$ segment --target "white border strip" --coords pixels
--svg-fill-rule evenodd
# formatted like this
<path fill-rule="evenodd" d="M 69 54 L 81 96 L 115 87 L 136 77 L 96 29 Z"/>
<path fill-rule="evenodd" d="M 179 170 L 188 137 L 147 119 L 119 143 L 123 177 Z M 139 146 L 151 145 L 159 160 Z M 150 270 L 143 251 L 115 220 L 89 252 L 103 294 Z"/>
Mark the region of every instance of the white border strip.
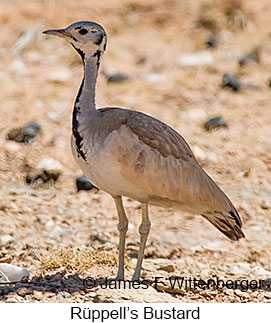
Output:
<path fill-rule="evenodd" d="M 254 322 L 260 322 L 266 320 L 270 315 L 270 304 L 258 303 L 236 303 L 232 304 L 226 303 L 146 303 L 113 303 L 64 303 L 55 304 L 49 303 L 28 303 L 20 304 L 2 303 L 0 306 L 0 316 L 2 322 L 35 323 L 40 322 L 52 323 L 67 322 L 89 322 L 93 323 L 116 322 L 122 321 L 129 322 L 141 322 L 142 320 L 158 322 L 190 321 L 197 321 L 209 323 L 215 323 L 228 320 L 230 322 Z"/>

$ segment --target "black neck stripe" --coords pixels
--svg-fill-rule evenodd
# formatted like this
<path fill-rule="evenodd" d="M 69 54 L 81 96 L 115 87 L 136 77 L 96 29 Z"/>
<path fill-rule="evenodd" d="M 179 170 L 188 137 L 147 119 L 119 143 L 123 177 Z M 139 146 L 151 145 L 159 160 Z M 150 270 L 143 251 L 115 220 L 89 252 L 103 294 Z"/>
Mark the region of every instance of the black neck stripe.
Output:
<path fill-rule="evenodd" d="M 75 46 L 75 45 L 71 43 L 71 44 L 76 51 L 78 52 L 82 59 L 83 61 L 85 57 L 85 53 L 80 49 L 76 47 Z"/>
<path fill-rule="evenodd" d="M 80 113 L 80 107 L 78 103 L 79 103 L 80 96 L 81 96 L 84 84 L 84 79 L 83 79 L 77 96 L 75 102 L 73 113 L 72 128 L 73 135 L 75 139 L 76 148 L 78 155 L 79 158 L 81 156 L 86 162 L 86 155 L 84 151 L 82 149 L 82 144 L 83 138 L 79 132 L 79 124 L 78 117 Z"/>
<path fill-rule="evenodd" d="M 101 50 L 97 50 L 93 55 L 93 57 L 97 57 L 97 64 L 96 62 L 97 68 L 99 68 L 101 56 L 102 54 Z"/>

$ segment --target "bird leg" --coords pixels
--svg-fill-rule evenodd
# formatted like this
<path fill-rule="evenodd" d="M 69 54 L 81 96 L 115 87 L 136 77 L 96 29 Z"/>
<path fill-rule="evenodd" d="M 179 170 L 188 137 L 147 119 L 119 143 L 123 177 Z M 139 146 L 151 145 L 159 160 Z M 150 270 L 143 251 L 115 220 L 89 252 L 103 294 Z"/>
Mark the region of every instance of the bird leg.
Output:
<path fill-rule="evenodd" d="M 125 243 L 126 235 L 128 227 L 128 221 L 127 217 L 125 213 L 125 209 L 124 209 L 121 196 L 116 196 L 118 197 L 113 197 L 115 202 L 119 219 L 118 227 L 119 233 L 120 231 L 119 242 L 119 262 L 118 271 L 116 279 L 119 280 L 124 280 L 124 263 Z"/>
<path fill-rule="evenodd" d="M 149 219 L 148 212 L 148 205 L 147 203 L 143 203 L 141 204 L 142 214 L 142 220 L 141 224 L 139 228 L 140 238 L 140 244 L 136 268 L 134 274 L 132 278 L 133 281 L 138 281 L 140 280 L 140 276 L 143 258 L 144 256 L 144 252 L 148 235 L 150 230 L 151 223 Z"/>

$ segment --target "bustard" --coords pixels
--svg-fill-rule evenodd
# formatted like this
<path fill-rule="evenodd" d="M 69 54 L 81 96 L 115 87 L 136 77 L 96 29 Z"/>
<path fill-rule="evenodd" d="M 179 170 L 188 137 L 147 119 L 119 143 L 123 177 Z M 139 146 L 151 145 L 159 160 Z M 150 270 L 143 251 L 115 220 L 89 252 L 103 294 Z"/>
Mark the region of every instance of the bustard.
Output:
<path fill-rule="evenodd" d="M 71 145 L 74 158 L 84 173 L 94 185 L 111 195 L 115 202 L 119 220 L 118 229 L 120 233 L 119 242 L 119 259 L 117 279 L 124 280 L 124 263 L 125 243 L 128 221 L 122 201 L 122 196 L 126 196 L 141 202 L 142 214 L 142 221 L 139 229 L 140 243 L 136 268 L 132 280 L 139 280 L 140 276 L 145 247 L 151 224 L 148 215 L 148 204 L 166 207 L 173 207 L 190 213 L 202 215 L 231 240 L 238 240 L 244 236 L 241 227 L 241 220 L 234 206 L 225 194 L 198 164 L 189 146 L 180 134 L 159 120 L 140 112 L 118 108 L 104 108 L 96 110 L 95 101 L 95 86 L 101 57 L 106 48 L 107 37 L 104 28 L 95 22 L 82 21 L 72 24 L 64 29 L 53 29 L 44 31 L 45 34 L 58 36 L 67 40 L 81 56 L 84 67 L 84 76 L 74 106 L 73 113 Z"/>

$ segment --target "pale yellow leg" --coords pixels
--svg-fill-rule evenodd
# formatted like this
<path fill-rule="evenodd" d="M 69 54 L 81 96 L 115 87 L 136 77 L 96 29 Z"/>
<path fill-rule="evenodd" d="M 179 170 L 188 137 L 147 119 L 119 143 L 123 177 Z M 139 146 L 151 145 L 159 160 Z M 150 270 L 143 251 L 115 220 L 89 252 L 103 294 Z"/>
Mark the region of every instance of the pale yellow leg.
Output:
<path fill-rule="evenodd" d="M 128 228 L 128 221 L 123 205 L 121 196 L 116 196 L 118 197 L 113 197 L 115 202 L 119 219 L 118 227 L 119 233 L 120 231 L 119 242 L 119 262 L 118 271 L 116 279 L 120 280 L 124 280 L 124 261 L 125 245 L 126 235 Z"/>
<path fill-rule="evenodd" d="M 132 278 L 133 281 L 139 281 L 140 279 L 141 269 L 144 256 L 144 252 L 148 235 L 150 230 L 151 223 L 148 216 L 148 204 L 144 203 L 141 204 L 142 212 L 142 220 L 141 224 L 139 228 L 140 238 L 140 244 L 136 268 L 134 274 Z"/>

